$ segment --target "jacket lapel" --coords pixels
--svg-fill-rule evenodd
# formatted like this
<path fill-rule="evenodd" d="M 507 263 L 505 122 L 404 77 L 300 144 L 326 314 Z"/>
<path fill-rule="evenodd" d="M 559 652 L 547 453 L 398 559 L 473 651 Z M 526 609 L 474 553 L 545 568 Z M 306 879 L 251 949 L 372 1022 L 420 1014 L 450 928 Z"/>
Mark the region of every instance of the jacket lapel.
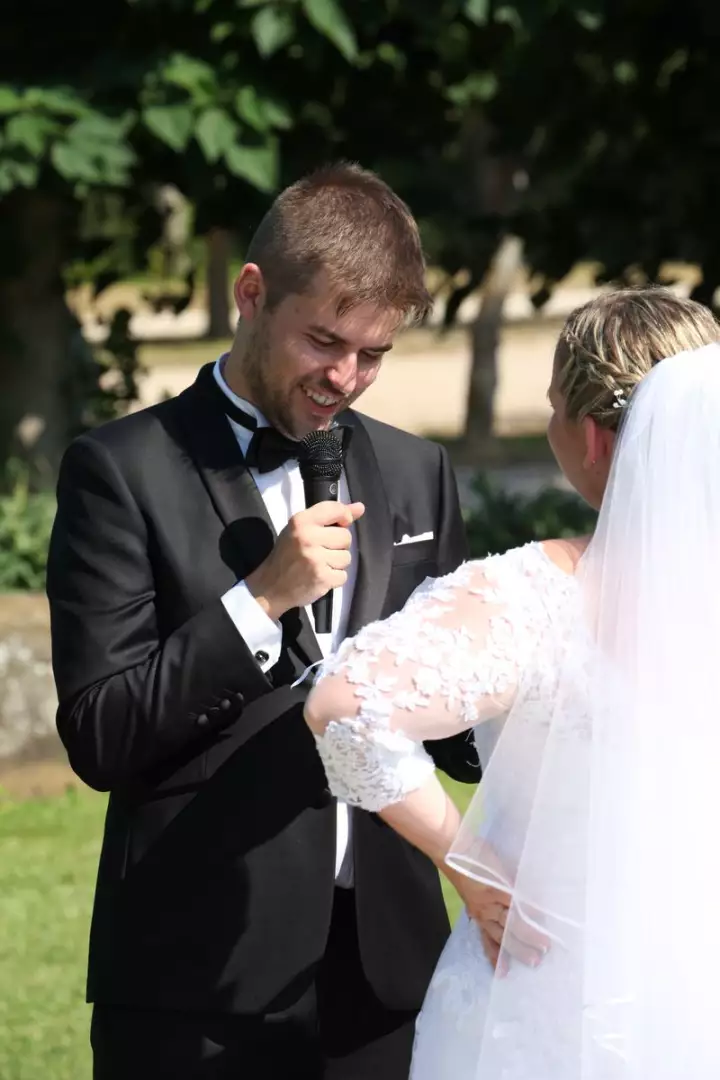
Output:
<path fill-rule="evenodd" d="M 214 381 L 213 364 L 207 364 L 200 370 L 196 382 L 177 399 L 184 444 L 189 452 L 225 529 L 221 542 L 221 556 L 240 581 L 250 573 L 270 554 L 277 536 L 263 499 L 245 462 L 222 406 Z M 301 659 L 309 665 L 321 659 L 321 652 L 305 610 L 293 609 L 282 618 L 284 643 L 294 643 L 302 654 Z"/>
<path fill-rule="evenodd" d="M 372 443 L 359 415 L 350 411 L 338 418 L 340 422 L 354 429 L 345 461 L 345 472 L 352 501 L 365 504 L 365 513 L 355 524 L 358 549 L 358 566 L 355 587 L 348 620 L 347 636 L 353 635 L 366 624 L 379 618 L 385 601 L 392 564 L 393 533 L 391 516 L 382 477 Z"/>

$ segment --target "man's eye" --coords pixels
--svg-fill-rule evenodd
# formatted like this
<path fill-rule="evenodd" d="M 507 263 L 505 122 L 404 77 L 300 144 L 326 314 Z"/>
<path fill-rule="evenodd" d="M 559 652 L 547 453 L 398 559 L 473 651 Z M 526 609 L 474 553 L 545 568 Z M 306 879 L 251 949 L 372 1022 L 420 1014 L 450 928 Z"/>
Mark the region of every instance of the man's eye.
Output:
<path fill-rule="evenodd" d="M 316 346 L 320 348 L 327 348 L 331 347 L 335 343 L 331 340 L 326 340 L 314 337 L 311 337 L 310 339 L 312 343 Z"/>

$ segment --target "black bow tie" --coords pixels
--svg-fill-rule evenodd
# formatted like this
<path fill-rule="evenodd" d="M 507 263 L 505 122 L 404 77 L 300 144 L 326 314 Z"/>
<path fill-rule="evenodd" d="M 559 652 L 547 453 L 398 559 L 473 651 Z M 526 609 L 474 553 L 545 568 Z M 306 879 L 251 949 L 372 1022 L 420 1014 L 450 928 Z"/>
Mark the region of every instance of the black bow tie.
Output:
<path fill-rule="evenodd" d="M 245 461 L 249 468 L 255 469 L 260 473 L 270 472 L 282 466 L 291 460 L 297 460 L 302 452 L 301 442 L 290 439 L 272 427 L 258 427 L 255 418 L 246 412 L 228 398 L 218 387 L 219 392 L 223 400 L 223 409 L 230 418 L 253 433 L 251 440 L 245 455 Z M 338 426 L 332 429 L 334 434 L 342 444 L 344 454 L 350 441 L 351 429 Z"/>
<path fill-rule="evenodd" d="M 245 455 L 245 460 L 248 467 L 256 470 L 260 473 L 270 472 L 280 467 L 290 460 L 297 459 L 301 451 L 299 442 L 289 439 L 273 427 L 264 427 L 255 429 Z"/>

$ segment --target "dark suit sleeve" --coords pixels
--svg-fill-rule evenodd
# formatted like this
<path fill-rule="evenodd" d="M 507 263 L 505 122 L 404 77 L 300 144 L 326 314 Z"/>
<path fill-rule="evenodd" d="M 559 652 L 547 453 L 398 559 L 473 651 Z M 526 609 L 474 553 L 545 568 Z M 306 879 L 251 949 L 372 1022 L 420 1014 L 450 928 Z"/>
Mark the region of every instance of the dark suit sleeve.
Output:
<path fill-rule="evenodd" d="M 444 448 L 438 447 L 440 460 L 438 564 L 439 577 L 451 572 L 468 558 L 468 547 L 455 476 L 447 453 Z M 482 775 L 471 732 L 466 732 L 445 740 L 439 740 L 425 743 L 425 748 L 433 759 L 437 767 L 453 779 L 465 783 L 477 783 Z"/>
<path fill-rule="evenodd" d="M 104 791 L 132 780 L 153 766 L 184 751 L 214 730 L 234 722 L 249 702 L 272 689 L 218 599 L 168 635 L 163 635 L 157 621 L 148 526 L 107 448 L 90 436 L 74 442 L 63 457 L 58 484 L 58 506 L 48 555 L 47 588 L 51 614 L 53 666 L 59 701 L 57 725 L 74 770 L 88 785 Z"/>

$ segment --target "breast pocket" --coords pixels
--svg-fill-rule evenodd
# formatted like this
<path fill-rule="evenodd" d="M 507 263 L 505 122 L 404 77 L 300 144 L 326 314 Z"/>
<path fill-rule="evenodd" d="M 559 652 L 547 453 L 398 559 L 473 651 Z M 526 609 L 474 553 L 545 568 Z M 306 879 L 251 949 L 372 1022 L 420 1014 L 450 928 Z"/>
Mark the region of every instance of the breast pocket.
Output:
<path fill-rule="evenodd" d="M 396 566 L 402 566 L 424 561 L 436 562 L 436 539 L 429 539 L 420 541 L 394 545 L 392 555 L 392 565 L 394 570 Z"/>

